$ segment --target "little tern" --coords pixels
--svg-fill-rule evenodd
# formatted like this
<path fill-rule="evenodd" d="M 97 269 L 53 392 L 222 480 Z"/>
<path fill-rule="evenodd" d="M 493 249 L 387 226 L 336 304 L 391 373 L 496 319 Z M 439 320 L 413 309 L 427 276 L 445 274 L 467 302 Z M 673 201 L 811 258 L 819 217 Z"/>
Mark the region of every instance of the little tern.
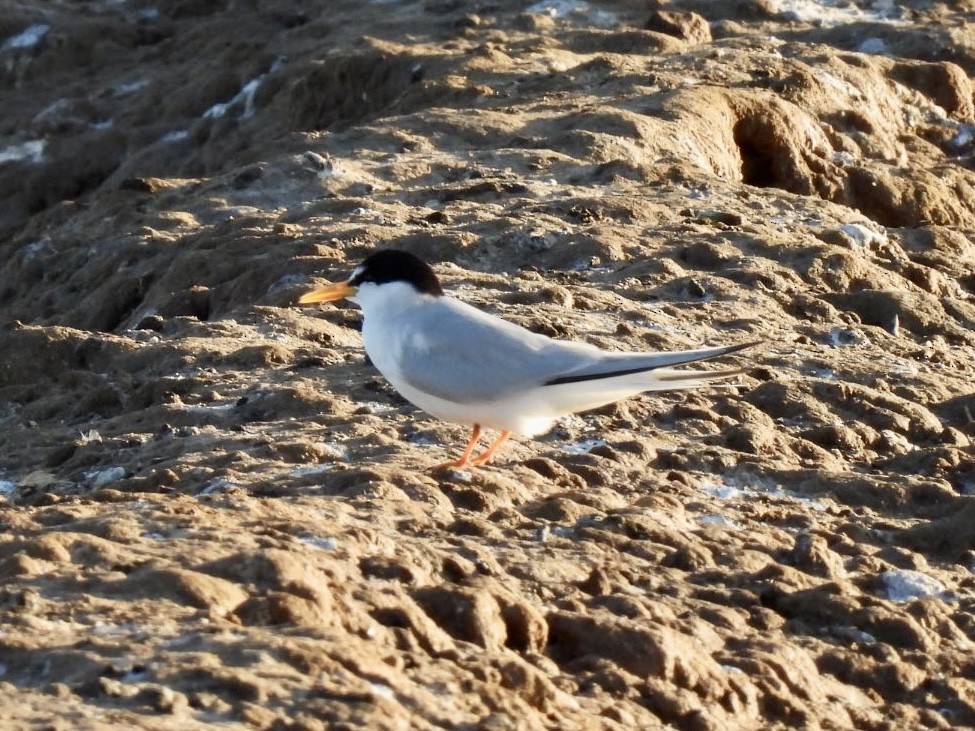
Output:
<path fill-rule="evenodd" d="M 362 261 L 345 281 L 307 292 L 297 302 L 307 304 L 349 299 L 363 311 L 362 337 L 366 354 L 391 385 L 412 404 L 440 419 L 472 427 L 473 433 L 459 459 L 440 466 L 458 468 L 489 463 L 512 433 L 533 436 L 548 431 L 559 417 L 606 405 L 644 392 L 691 388 L 743 373 L 742 369 L 715 371 L 673 370 L 672 366 L 719 357 L 753 346 L 755 342 L 700 349 L 651 353 L 605 351 L 589 344 L 554 339 L 493 316 L 445 294 L 432 267 L 406 251 L 388 249 L 375 252 Z M 484 428 L 501 432 L 482 454 L 473 456 Z"/>

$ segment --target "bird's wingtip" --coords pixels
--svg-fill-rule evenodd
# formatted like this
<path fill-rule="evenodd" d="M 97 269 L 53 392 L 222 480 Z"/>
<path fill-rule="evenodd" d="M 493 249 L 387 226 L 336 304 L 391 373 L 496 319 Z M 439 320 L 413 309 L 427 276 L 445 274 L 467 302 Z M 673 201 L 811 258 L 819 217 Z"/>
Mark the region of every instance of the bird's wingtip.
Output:
<path fill-rule="evenodd" d="M 727 346 L 726 353 L 732 353 L 751 348 L 757 347 L 765 344 L 766 341 L 762 340 L 751 340 L 745 342 Z"/>

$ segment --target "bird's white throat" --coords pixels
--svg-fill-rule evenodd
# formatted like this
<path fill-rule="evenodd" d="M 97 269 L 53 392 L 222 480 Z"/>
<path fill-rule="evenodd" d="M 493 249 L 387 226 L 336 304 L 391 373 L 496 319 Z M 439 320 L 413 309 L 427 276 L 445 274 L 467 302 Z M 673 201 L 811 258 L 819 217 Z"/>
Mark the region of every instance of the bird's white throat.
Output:
<path fill-rule="evenodd" d="M 348 298 L 362 309 L 364 318 L 374 317 L 385 318 L 395 317 L 396 313 L 417 306 L 430 299 L 429 295 L 420 294 L 410 283 L 396 281 L 383 283 L 378 285 L 372 282 L 364 282 L 358 286 L 356 294 Z"/>

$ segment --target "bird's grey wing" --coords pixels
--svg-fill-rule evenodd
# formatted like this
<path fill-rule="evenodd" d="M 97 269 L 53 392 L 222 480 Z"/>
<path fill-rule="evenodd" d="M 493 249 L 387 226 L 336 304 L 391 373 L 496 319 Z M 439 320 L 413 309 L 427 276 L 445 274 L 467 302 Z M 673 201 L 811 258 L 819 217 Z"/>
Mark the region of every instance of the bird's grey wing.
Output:
<path fill-rule="evenodd" d="M 411 324 L 412 335 L 403 338 L 399 363 L 402 376 L 410 385 L 427 393 L 459 403 L 469 403 L 493 399 L 511 393 L 541 385 L 563 373 L 576 371 L 590 365 L 600 357 L 600 351 L 592 346 L 554 340 L 482 312 L 457 300 L 443 298 L 420 314 Z"/>
<path fill-rule="evenodd" d="M 611 378 L 655 370 L 666 371 L 666 375 L 660 379 L 664 381 L 689 375 L 685 372 L 666 370 L 671 366 L 711 359 L 739 351 L 757 344 L 754 341 L 735 345 L 691 350 L 659 352 L 655 353 L 623 352 L 611 352 L 599 351 L 598 357 L 587 363 L 580 363 L 577 367 L 559 374 L 547 380 L 544 385 L 553 385 Z"/>

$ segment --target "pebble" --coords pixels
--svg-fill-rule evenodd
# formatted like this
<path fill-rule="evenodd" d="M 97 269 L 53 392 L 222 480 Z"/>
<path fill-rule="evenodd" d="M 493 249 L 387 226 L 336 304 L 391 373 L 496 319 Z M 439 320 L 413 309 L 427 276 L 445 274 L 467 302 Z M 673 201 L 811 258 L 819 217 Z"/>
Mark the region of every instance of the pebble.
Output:
<path fill-rule="evenodd" d="M 886 44 L 883 39 L 876 37 L 864 39 L 857 48 L 857 52 L 876 55 L 886 54 L 888 50 Z"/>
<path fill-rule="evenodd" d="M 870 345 L 869 339 L 858 329 L 845 327 L 838 327 L 831 329 L 827 336 L 827 343 L 833 347 L 859 346 Z"/>
<path fill-rule="evenodd" d="M 86 477 L 89 481 L 89 485 L 93 488 L 98 488 L 119 481 L 125 477 L 125 470 L 121 465 L 104 469 L 86 473 Z"/>
<path fill-rule="evenodd" d="M 886 589 L 889 599 L 896 602 L 903 602 L 915 599 L 929 597 L 944 598 L 947 592 L 945 585 L 937 579 L 917 571 L 900 569 L 884 571 L 881 578 Z"/>
<path fill-rule="evenodd" d="M 840 230 L 852 239 L 855 246 L 868 249 L 876 245 L 887 243 L 887 238 L 885 234 L 874 230 L 862 224 L 851 223 L 841 225 Z"/>

